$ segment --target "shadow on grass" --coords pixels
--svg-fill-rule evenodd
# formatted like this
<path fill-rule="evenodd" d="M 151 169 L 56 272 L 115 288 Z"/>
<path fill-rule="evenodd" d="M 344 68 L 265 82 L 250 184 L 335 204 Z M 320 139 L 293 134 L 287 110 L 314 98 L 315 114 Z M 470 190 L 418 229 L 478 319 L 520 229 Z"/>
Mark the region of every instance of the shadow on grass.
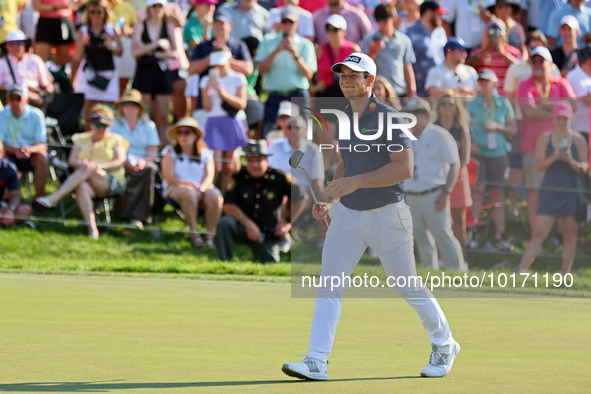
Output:
<path fill-rule="evenodd" d="M 4 384 L 0 385 L 0 391 L 17 392 L 102 392 L 114 390 L 158 389 L 184 388 L 193 387 L 218 387 L 245 386 L 304 383 L 309 382 L 302 380 L 275 380 L 241 381 L 228 381 L 161 383 L 125 383 L 120 380 L 114 380 L 112 381 L 88 382 L 39 382 L 8 384 Z M 322 384 L 329 384 L 333 382 L 375 381 L 384 380 L 415 379 L 420 379 L 420 376 L 402 376 L 398 377 L 353 378 L 345 379 L 334 379 Z"/>

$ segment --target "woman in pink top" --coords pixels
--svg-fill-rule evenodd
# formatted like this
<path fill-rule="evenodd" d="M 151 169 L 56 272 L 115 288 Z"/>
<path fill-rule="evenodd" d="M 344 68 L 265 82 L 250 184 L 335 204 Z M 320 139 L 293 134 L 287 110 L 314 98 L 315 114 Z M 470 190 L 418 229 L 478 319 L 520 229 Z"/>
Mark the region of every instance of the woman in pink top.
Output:
<path fill-rule="evenodd" d="M 60 66 L 66 64 L 69 59 L 69 50 L 71 45 L 75 40 L 75 29 L 72 20 L 72 10 L 78 9 L 78 4 L 81 0 L 33 0 L 33 6 L 34 10 L 40 13 L 37 28 L 35 42 L 35 53 L 45 62 L 49 59 L 52 47 L 56 47 L 56 52 L 55 63 Z"/>

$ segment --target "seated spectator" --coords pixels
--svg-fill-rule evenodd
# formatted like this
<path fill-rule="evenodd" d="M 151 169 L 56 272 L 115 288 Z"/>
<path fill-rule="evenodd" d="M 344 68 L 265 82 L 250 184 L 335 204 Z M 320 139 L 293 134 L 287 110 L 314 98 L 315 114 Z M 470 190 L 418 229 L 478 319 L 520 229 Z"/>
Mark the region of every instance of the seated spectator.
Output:
<path fill-rule="evenodd" d="M 124 93 L 116 106 L 117 119 L 111 126 L 111 132 L 120 135 L 130 143 L 127 152 L 127 158 L 124 164 L 127 181 L 125 190 L 117 201 L 118 216 L 129 221 L 132 225 L 142 229 L 144 223 L 150 224 L 154 213 L 155 193 L 155 186 L 160 177 L 157 163 L 160 142 L 157 129 L 153 121 L 149 119 L 139 91 L 133 89 Z"/>
<path fill-rule="evenodd" d="M 281 101 L 277 115 L 276 124 L 274 127 L 273 131 L 267 134 L 267 142 L 270 143 L 285 138 L 288 132 L 286 130 L 287 126 L 287 122 L 291 117 L 295 117 L 300 115 L 300 110 L 298 106 L 290 101 Z M 320 135 L 319 138 L 323 138 Z"/>
<path fill-rule="evenodd" d="M 296 6 L 299 13 L 299 21 L 297 29 L 298 36 L 299 35 L 306 38 L 313 42 L 315 41 L 314 23 L 313 20 L 312 13 L 300 7 L 299 6 L 300 0 L 283 0 L 283 6 L 279 7 L 271 8 L 269 12 L 269 26 L 276 32 L 281 32 L 281 13 L 286 6 Z"/>
<path fill-rule="evenodd" d="M 458 97 L 474 97 L 477 93 L 477 73 L 474 68 L 465 64 L 467 56 L 467 48 L 462 39 L 451 37 L 444 46 L 445 62 L 430 69 L 425 82 L 425 88 L 431 97 L 439 97 L 445 92 L 452 89 Z"/>
<path fill-rule="evenodd" d="M 348 28 L 345 38 L 354 44 L 361 45 L 362 39 L 368 34 L 372 32 L 373 28 L 369 19 L 362 10 L 349 4 L 344 0 L 330 0 L 328 5 L 315 11 L 313 14 L 314 26 L 316 38 L 316 43 L 321 46 L 328 42 L 328 36 L 325 27 L 326 22 L 330 15 L 337 14 L 341 16 L 346 20 Z"/>
<path fill-rule="evenodd" d="M 411 26 L 405 31 L 412 43 L 416 61 L 413 65 L 414 74 L 416 83 L 417 95 L 424 97 L 428 96 L 425 86 L 427 75 L 430 69 L 445 62 L 443 49 L 447 42 L 446 32 L 442 27 L 441 15 L 449 13 L 434 1 L 425 1 L 420 6 L 420 20 Z"/>
<path fill-rule="evenodd" d="M 171 127 L 168 131 L 168 139 L 171 144 L 164 149 L 162 153 L 163 197 L 172 199 L 179 204 L 190 230 L 190 240 L 193 246 L 214 248 L 213 238 L 214 233 L 221 215 L 223 200 L 220 191 L 213 185 L 214 173 L 214 165 L 213 152 L 207 146 L 203 140 L 203 131 L 195 120 L 189 117 L 185 117 Z M 204 240 L 198 232 L 197 227 L 198 208 L 203 208 L 205 212 L 206 235 Z"/>
<path fill-rule="evenodd" d="M 241 40 L 246 37 L 253 36 L 262 41 L 264 35 L 270 32 L 269 13 L 265 8 L 258 4 L 258 0 L 238 0 L 233 2 L 227 2 L 219 6 L 219 10 L 229 15 L 235 27 L 231 30 L 231 36 L 236 40 Z"/>
<path fill-rule="evenodd" d="M 589 141 L 589 123 L 588 114 L 591 107 L 591 47 L 586 47 L 578 50 L 578 65 L 566 75 L 566 79 L 571 85 L 578 99 L 576 108 L 572 121 L 571 126 L 573 130 L 578 132 Z"/>
<path fill-rule="evenodd" d="M 189 11 L 186 19 L 187 21 L 183 29 L 183 42 L 188 45 L 189 53 L 193 51 L 197 45 L 204 41 L 210 40 L 212 36 L 212 31 L 213 17 L 215 10 L 215 5 L 218 4 L 218 0 L 196 0 Z"/>
<path fill-rule="evenodd" d="M 566 274 L 570 272 L 576 255 L 577 235 L 579 224 L 575 216 L 579 200 L 577 191 L 572 191 L 582 189 L 582 177 L 586 175 L 589 167 L 588 158 L 588 151 L 584 138 L 570 127 L 573 111 L 572 107 L 568 101 L 560 101 L 555 104 L 553 111 L 555 122 L 554 130 L 544 134 L 538 139 L 535 155 L 536 168 L 540 171 L 545 171 L 546 175 L 543 180 L 530 240 L 517 270 L 522 273 L 527 271 L 541 250 L 543 242 L 547 238 L 556 221 L 563 237 L 562 261 L 561 274 Z"/>
<path fill-rule="evenodd" d="M 506 237 L 504 196 L 504 175 L 509 163 L 506 146 L 508 141 L 516 134 L 517 130 L 514 112 L 509 100 L 496 94 L 498 78 L 491 69 L 483 69 L 479 75 L 478 83 L 481 93 L 472 101 L 468 103 L 466 108 L 472 119 L 471 135 L 472 139 L 472 155 L 479 159 L 479 171 L 477 183 L 473 186 L 472 195 L 474 202 L 472 209 L 473 218 L 478 218 L 484 195 L 487 188 L 490 201 L 493 205 L 492 212 L 492 218 L 496 231 L 494 248 L 508 250 L 512 248 Z"/>
<path fill-rule="evenodd" d="M 280 102 L 295 97 L 303 97 L 309 104 L 309 81 L 317 70 L 317 62 L 313 44 L 307 39 L 300 36 L 296 33 L 299 15 L 297 9 L 290 7 L 285 7 L 281 16 L 282 34 L 271 34 L 266 36 L 260 44 L 255 59 L 259 64 L 259 72 L 264 78 L 263 88 L 269 93 L 265 108 L 265 112 L 262 137 L 265 138 L 266 134 L 270 129 L 275 120 Z"/>
<path fill-rule="evenodd" d="M 222 190 L 226 190 L 234 170 L 233 155 L 236 148 L 246 146 L 248 139 L 247 135 L 248 127 L 244 110 L 247 102 L 246 89 L 246 78 L 241 74 L 231 70 L 229 62 L 232 56 L 228 47 L 216 47 L 209 57 L 212 68 L 209 75 L 201 79 L 201 92 L 203 107 L 208 113 L 207 124 L 206 122 L 204 141 L 210 149 L 215 151 L 216 160 L 214 180 L 217 178 L 217 174 L 222 170 Z"/>
<path fill-rule="evenodd" d="M 411 41 L 408 36 L 396 30 L 394 26 L 394 14 L 391 4 L 379 4 L 375 10 L 374 15 L 379 27 L 379 30 L 364 37 L 362 45 L 362 52 L 367 54 L 375 61 L 378 72 L 378 76 L 384 76 L 390 83 L 399 97 L 412 96 L 416 94 L 416 85 L 413 66 L 416 60 Z"/>
<path fill-rule="evenodd" d="M 93 199 L 119 195 L 125 190 L 125 174 L 123 168 L 129 143 L 121 136 L 110 132 L 110 127 L 114 119 L 113 111 L 105 105 L 97 104 L 91 108 L 90 131 L 74 135 L 72 139 L 74 146 L 70 152 L 68 162 L 75 170 L 65 181 L 56 192 L 45 197 L 39 197 L 35 200 L 34 208 L 41 210 L 53 209 L 61 199 L 75 191 L 76 195 L 76 202 L 88 229 L 88 236 L 93 239 L 98 239 L 99 235 L 94 213 Z"/>
<path fill-rule="evenodd" d="M 335 63 L 343 61 L 347 56 L 354 52 L 360 52 L 359 46 L 348 41 L 345 38 L 347 27 L 345 19 L 341 16 L 337 14 L 333 14 L 327 20 L 325 25 L 329 41 L 325 44 L 316 50 L 316 56 L 318 60 L 318 64 L 317 77 L 318 83 L 313 85 L 309 90 L 314 93 L 316 97 L 343 97 L 339 84 L 339 78 L 338 74 L 334 73 L 331 68 Z"/>
<path fill-rule="evenodd" d="M 473 51 L 466 62 L 480 73 L 485 68 L 493 70 L 499 81 L 498 90 L 499 95 L 504 96 L 504 80 L 508 67 L 512 64 L 517 63 L 521 60 L 521 56 L 519 50 L 507 44 L 505 40 L 506 36 L 506 27 L 503 21 L 492 19 L 487 26 L 487 33 L 489 40 L 485 47 Z"/>
<path fill-rule="evenodd" d="M 269 167 L 268 163 L 267 142 L 263 140 L 250 140 L 244 151 L 246 156 L 247 166 L 233 175 L 231 185 L 224 197 L 224 210 L 225 216 L 220 220 L 215 241 L 218 256 L 221 261 L 232 260 L 235 242 L 242 243 L 247 245 L 252 249 L 255 261 L 276 263 L 280 261 L 279 244 L 292 227 L 285 217 L 277 218 L 277 211 L 287 214 L 286 210 L 280 209 L 286 204 L 289 197 L 293 197 L 293 205 L 300 203 L 302 197 L 299 193 L 299 188 L 291 188 L 290 176 Z"/>
<path fill-rule="evenodd" d="M 506 36 L 507 43 L 520 51 L 522 57 L 527 61 L 526 40 L 525 30 L 521 24 L 517 23 L 516 19 L 521 8 L 519 2 L 521 0 L 496 0 L 495 4 L 492 5 L 487 8 L 488 11 L 486 19 L 499 19 L 504 23 L 507 29 Z M 488 36 L 483 30 L 482 35 L 482 46 L 486 46 L 488 40 Z"/>
<path fill-rule="evenodd" d="M 3 157 L 4 153 L 4 147 L 0 140 L 0 227 L 10 227 L 28 220 L 32 214 L 31 207 L 22 203 L 22 199 L 18 174 L 18 170 L 14 164 Z M 6 195 L 6 201 L 3 199 Z"/>
<path fill-rule="evenodd" d="M 385 77 L 377 77 L 374 83 L 373 92 L 378 99 L 385 104 L 388 105 L 397 110 L 400 111 L 402 107 L 400 100 L 396 94 L 396 93 L 388 81 Z"/>
<path fill-rule="evenodd" d="M 578 64 L 578 57 L 577 50 L 578 48 L 577 37 L 579 29 L 579 24 L 575 16 L 569 15 L 565 15 L 560 22 L 560 35 L 562 39 L 562 45 L 558 46 L 550 51 L 554 63 L 558 68 L 562 77 L 566 77 L 566 74 Z"/>
<path fill-rule="evenodd" d="M 28 104 L 28 98 L 29 90 L 27 86 L 22 84 L 14 84 L 7 91 L 8 106 L 0 114 L 0 139 L 4 144 L 6 157 L 16 165 L 19 170 L 24 172 L 33 171 L 35 192 L 37 197 L 44 196 L 49 171 L 47 141 L 47 133 L 45 123 L 45 118 L 41 110 Z"/>
<path fill-rule="evenodd" d="M 53 92 L 53 78 L 43 60 L 38 56 L 27 52 L 27 45 L 31 43 L 25 36 L 22 31 L 17 30 L 9 33 L 6 37 L 5 48 L 7 55 L 0 58 L 0 88 L 7 89 L 12 85 L 18 83 L 26 85 L 29 89 L 29 104 L 41 109 L 43 108 L 45 94 Z"/>
<path fill-rule="evenodd" d="M 115 56 L 121 56 L 123 50 L 120 35 L 120 30 L 108 21 L 112 12 L 105 0 L 91 0 L 86 4 L 82 19 L 83 24 L 77 32 L 75 52 L 73 58 L 74 62 L 80 65 L 78 71 L 74 89 L 76 93 L 83 93 L 85 101 L 84 106 L 84 113 L 87 118 L 90 114 L 90 109 L 96 102 L 109 103 L 115 103 L 119 98 L 119 78 L 114 59 Z"/>
<path fill-rule="evenodd" d="M 467 165 L 469 163 L 471 154 L 471 140 L 469 132 L 469 127 L 470 119 L 468 113 L 464 107 L 460 98 L 456 96 L 453 91 L 448 91 L 438 100 L 436 109 L 437 117 L 435 124 L 444 128 L 451 134 L 457 145 L 460 161 L 460 170 L 457 182 L 452 190 L 450 197 L 450 203 L 451 215 L 453 223 L 453 232 L 461 247 L 465 247 L 466 234 L 466 209 L 472 205 L 472 200 Z"/>

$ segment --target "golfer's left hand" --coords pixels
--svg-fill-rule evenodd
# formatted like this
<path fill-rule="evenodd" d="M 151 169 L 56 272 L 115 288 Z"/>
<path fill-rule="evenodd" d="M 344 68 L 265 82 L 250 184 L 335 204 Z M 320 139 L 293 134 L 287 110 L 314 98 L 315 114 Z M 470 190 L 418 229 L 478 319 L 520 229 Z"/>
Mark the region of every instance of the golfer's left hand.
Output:
<path fill-rule="evenodd" d="M 344 177 L 333 181 L 329 183 L 325 190 L 325 194 L 331 198 L 337 200 L 344 196 L 349 194 L 353 192 L 358 189 L 358 185 L 354 179 L 350 177 Z"/>

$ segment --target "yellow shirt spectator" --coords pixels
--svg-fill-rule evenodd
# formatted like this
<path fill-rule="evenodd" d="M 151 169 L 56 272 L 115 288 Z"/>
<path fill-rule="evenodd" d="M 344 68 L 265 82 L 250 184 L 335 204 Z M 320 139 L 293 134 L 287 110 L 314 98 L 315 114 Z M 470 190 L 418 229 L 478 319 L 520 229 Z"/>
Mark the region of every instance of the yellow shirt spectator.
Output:
<path fill-rule="evenodd" d="M 89 160 L 101 164 L 109 162 L 115 159 L 114 148 L 121 146 L 126 150 L 129 148 L 129 142 L 119 135 L 109 132 L 105 134 L 104 138 L 98 141 L 93 144 L 92 139 L 93 132 L 90 131 L 73 135 L 72 138 L 73 143 L 80 148 L 79 156 L 78 159 L 82 161 Z M 120 182 L 121 186 L 125 184 L 125 175 L 123 167 L 108 172 Z"/>

